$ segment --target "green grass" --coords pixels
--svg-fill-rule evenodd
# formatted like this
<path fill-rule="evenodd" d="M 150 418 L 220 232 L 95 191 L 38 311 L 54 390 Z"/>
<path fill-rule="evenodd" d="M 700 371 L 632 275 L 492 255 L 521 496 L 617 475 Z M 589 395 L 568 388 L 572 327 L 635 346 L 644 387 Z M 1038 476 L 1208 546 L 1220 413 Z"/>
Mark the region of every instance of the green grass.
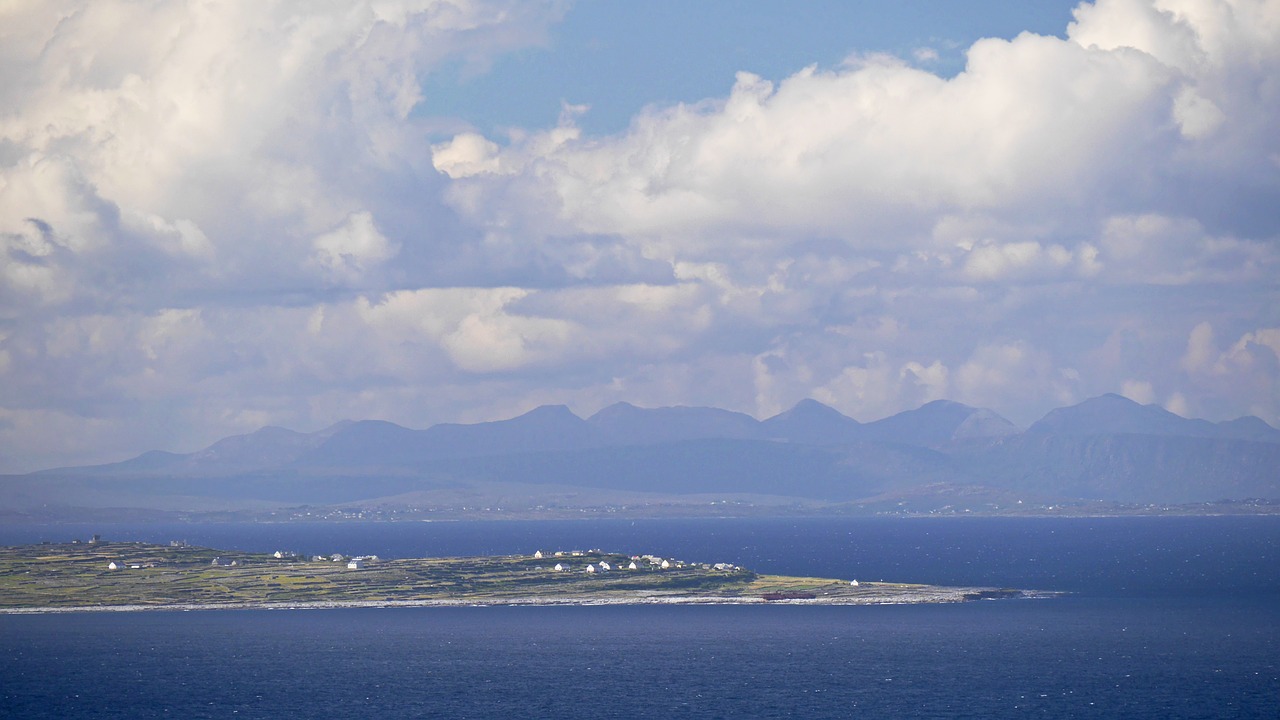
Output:
<path fill-rule="evenodd" d="M 456 602 L 561 601 L 668 596 L 676 597 L 757 598 L 770 593 L 795 593 L 889 603 L 896 597 L 919 597 L 925 586 L 867 583 L 855 588 L 840 580 L 759 575 L 745 570 L 721 571 L 697 564 L 658 570 L 641 561 L 641 569 L 627 571 L 628 555 L 595 552 L 573 557 L 535 559 L 528 556 L 405 559 L 368 562 L 363 570 L 348 569 L 346 562 L 316 561 L 196 547 L 172 547 L 137 543 L 71 544 L 0 547 L 0 609 L 224 604 L 246 606 L 273 603 L 428 601 Z M 598 567 L 603 560 L 616 569 L 589 574 L 584 571 L 588 563 Z M 238 562 L 234 567 L 210 565 L 215 556 Z M 107 564 L 114 560 L 141 568 L 110 570 Z M 558 561 L 572 568 L 562 573 L 552 569 Z"/>
<path fill-rule="evenodd" d="M 527 556 L 410 559 L 367 562 L 365 569 L 351 570 L 342 562 L 278 559 L 271 555 L 135 543 L 81 544 L 0 547 L 0 608 L 186 604 L 406 600 L 451 600 L 547 597 L 691 589 L 726 590 L 744 585 L 754 575 L 744 572 L 729 573 L 702 568 L 616 570 L 587 574 L 584 567 L 604 561 L 622 569 L 631 559 L 613 553 L 589 553 L 579 557 L 534 559 Z M 211 566 L 215 556 L 237 561 L 235 567 Z M 559 573 L 552 569 L 557 561 L 570 563 L 574 570 Z M 112 560 L 141 568 L 112 570 L 107 567 Z"/>

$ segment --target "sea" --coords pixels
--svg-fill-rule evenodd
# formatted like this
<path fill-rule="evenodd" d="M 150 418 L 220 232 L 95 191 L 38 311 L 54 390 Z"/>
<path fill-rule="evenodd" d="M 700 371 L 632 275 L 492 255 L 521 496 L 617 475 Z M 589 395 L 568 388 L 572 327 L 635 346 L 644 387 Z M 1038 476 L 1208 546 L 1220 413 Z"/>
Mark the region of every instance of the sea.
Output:
<path fill-rule="evenodd" d="M 804 718 L 1280 718 L 1280 517 L 1110 517 L 1106 518 L 863 518 L 499 521 L 371 523 L 209 523 L 133 525 L 7 525 L 0 528 L 0 545 L 90 538 L 188 543 L 230 549 L 402 557 L 524 553 L 593 548 L 706 562 L 731 562 L 762 572 L 855 579 L 1021 588 L 1065 593 L 1053 598 L 979 601 L 952 605 L 852 606 L 659 606 L 505 607 L 109 612 L 0 616 L 0 717 L 7 718 Z"/>

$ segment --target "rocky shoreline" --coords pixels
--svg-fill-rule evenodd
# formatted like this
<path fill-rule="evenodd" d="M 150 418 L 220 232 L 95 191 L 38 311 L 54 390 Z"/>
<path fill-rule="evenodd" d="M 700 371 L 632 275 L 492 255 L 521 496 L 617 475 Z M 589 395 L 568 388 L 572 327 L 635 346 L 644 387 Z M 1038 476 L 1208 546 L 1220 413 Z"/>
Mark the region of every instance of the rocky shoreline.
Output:
<path fill-rule="evenodd" d="M 23 615 L 110 612 L 269 610 L 315 610 L 369 608 L 487 607 L 572 607 L 638 605 L 778 605 L 801 606 L 857 606 L 923 604 L 952 604 L 988 599 L 1041 599 L 1059 596 L 1060 593 L 983 588 L 916 586 L 909 591 L 847 595 L 828 595 L 802 598 L 768 599 L 758 596 L 729 596 L 639 593 L 611 596 L 544 596 L 394 600 L 377 600 L 222 603 L 194 603 L 95 605 L 56 607 L 0 608 L 0 615 Z"/>

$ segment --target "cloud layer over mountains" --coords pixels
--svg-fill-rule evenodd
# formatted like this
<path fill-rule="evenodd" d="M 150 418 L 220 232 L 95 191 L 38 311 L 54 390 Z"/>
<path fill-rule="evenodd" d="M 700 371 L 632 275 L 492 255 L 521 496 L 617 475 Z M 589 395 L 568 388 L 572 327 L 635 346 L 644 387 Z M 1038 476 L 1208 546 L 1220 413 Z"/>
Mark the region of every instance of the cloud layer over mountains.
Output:
<path fill-rule="evenodd" d="M 650 405 L 711 404 L 766 418 L 810 396 L 866 422 L 942 397 L 993 409 L 1024 425 L 1051 408 L 1109 391 L 1215 421 L 1250 414 L 1280 422 L 1280 3 L 1275 0 L 1104 0 L 1081 4 L 1061 38 L 1028 34 L 973 43 L 963 73 L 941 78 L 910 59 L 852 53 L 842 66 L 798 68 L 789 78 L 725 77 L 723 94 L 691 105 L 650 106 L 616 136 L 587 136 L 576 121 L 589 108 L 565 103 L 559 124 L 487 137 L 436 109 L 422 82 L 447 67 L 483 74 L 502 54 L 554 45 L 555 24 L 573 7 L 553 0 L 387 0 L 373 3 L 50 1 L 6 3 L 0 21 L 0 471 L 119 459 L 153 447 L 185 450 L 268 424 L 318 429 L 342 418 L 383 418 L 413 427 L 507 417 L 541 404 L 564 402 L 587 414 L 622 398 Z"/>

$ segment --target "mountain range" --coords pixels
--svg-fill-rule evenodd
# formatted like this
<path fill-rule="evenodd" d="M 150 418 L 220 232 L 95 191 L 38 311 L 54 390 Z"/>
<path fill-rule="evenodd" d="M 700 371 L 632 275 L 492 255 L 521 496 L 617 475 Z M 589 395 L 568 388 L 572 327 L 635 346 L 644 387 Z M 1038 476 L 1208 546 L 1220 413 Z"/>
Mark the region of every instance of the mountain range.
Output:
<path fill-rule="evenodd" d="M 537 507 L 614 504 L 664 504 L 711 501 L 818 508 L 863 504 L 953 507 L 959 498 L 987 503 L 1090 501 L 1139 504 L 1192 503 L 1253 498 L 1280 499 L 1280 431 L 1254 416 L 1219 423 L 1187 418 L 1113 394 L 1051 411 L 1024 431 L 992 411 L 943 400 L 873 422 L 861 423 L 811 399 L 763 422 L 743 413 L 708 407 L 642 408 L 618 402 L 583 420 L 564 406 L 544 406 L 508 420 L 466 425 L 442 424 L 418 431 L 383 421 L 346 421 L 312 434 L 272 427 L 224 439 L 194 453 L 149 452 L 124 462 L 0 477 L 0 513 L 56 516 L 59 510 L 106 508 L 198 511 L 307 506 L 409 507 L 462 501 L 481 506 L 499 500 Z"/>

